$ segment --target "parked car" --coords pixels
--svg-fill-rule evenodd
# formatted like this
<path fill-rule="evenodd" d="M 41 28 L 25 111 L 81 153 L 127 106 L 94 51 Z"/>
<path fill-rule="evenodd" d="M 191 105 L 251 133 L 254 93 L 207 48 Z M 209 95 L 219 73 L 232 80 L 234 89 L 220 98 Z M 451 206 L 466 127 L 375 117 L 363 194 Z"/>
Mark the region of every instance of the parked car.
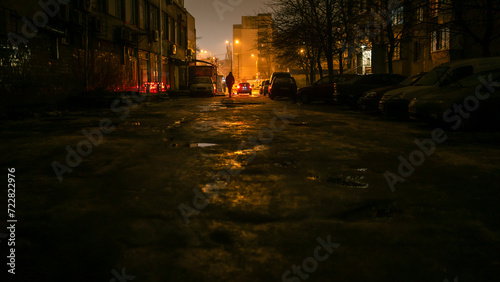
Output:
<path fill-rule="evenodd" d="M 454 61 L 442 64 L 436 67 L 427 73 L 414 85 L 390 91 L 384 94 L 379 103 L 379 109 L 384 113 L 390 114 L 405 118 L 408 118 L 408 106 L 410 101 L 423 95 L 426 93 L 434 91 L 438 88 L 447 86 L 459 80 L 480 72 L 494 69 L 500 67 L 500 57 L 491 57 L 489 58 L 478 58 Z"/>
<path fill-rule="evenodd" d="M 237 94 L 243 94 L 241 93 L 251 94 L 252 92 L 252 88 L 250 84 L 245 82 L 243 83 L 239 83 L 237 87 Z"/>
<path fill-rule="evenodd" d="M 273 72 L 269 81 L 271 85 L 272 83 L 274 79 L 274 78 L 279 77 L 291 78 L 292 76 L 290 72 Z"/>
<path fill-rule="evenodd" d="M 272 84 L 271 85 L 269 91 L 269 95 L 270 99 L 273 99 L 277 97 L 287 97 L 295 100 L 296 99 L 297 91 L 297 85 L 295 79 L 292 77 L 275 77 Z"/>
<path fill-rule="evenodd" d="M 488 124 L 497 124 L 500 120 L 500 69 L 491 70 L 477 73 L 445 87 L 437 88 L 412 100 L 409 105 L 409 116 L 414 119 L 422 120 L 434 123 L 446 124 L 459 127 L 462 123 L 473 124 L 480 122 L 485 122 Z"/>
<path fill-rule="evenodd" d="M 190 87 L 190 91 L 192 95 L 201 94 L 207 95 L 210 96 L 215 96 L 216 88 L 216 87 L 211 77 L 195 77 L 193 81 L 191 82 Z"/>
<path fill-rule="evenodd" d="M 392 86 L 398 84 L 403 81 L 407 77 L 397 74 L 369 74 L 365 75 L 359 76 L 347 82 L 337 83 L 334 89 L 333 98 L 334 102 L 345 105 L 348 105 L 353 108 L 357 108 L 357 101 L 366 91 L 384 86 Z"/>
<path fill-rule="evenodd" d="M 271 85 L 276 77 L 291 78 L 292 76 L 290 72 L 273 72 L 269 81 L 268 92 L 271 86 Z"/>
<path fill-rule="evenodd" d="M 261 85 L 260 92 L 258 92 L 262 95 L 266 96 L 269 92 L 269 87 L 270 81 L 268 80 L 264 80 Z"/>
<path fill-rule="evenodd" d="M 366 92 L 359 98 L 358 103 L 358 108 L 366 110 L 373 110 L 377 111 L 379 110 L 378 106 L 379 102 L 382 97 L 386 92 L 408 86 L 414 85 L 421 78 L 422 78 L 425 73 L 425 71 L 416 75 L 409 77 L 398 84 L 391 86 L 386 86 L 378 88 L 372 89 Z"/>
<path fill-rule="evenodd" d="M 344 74 L 341 75 L 326 76 L 322 78 L 315 82 L 311 85 L 298 89 L 297 96 L 297 100 L 303 103 L 309 103 L 315 101 L 332 101 L 333 99 L 334 88 L 336 83 L 346 82 L 358 76 L 354 74 Z"/>

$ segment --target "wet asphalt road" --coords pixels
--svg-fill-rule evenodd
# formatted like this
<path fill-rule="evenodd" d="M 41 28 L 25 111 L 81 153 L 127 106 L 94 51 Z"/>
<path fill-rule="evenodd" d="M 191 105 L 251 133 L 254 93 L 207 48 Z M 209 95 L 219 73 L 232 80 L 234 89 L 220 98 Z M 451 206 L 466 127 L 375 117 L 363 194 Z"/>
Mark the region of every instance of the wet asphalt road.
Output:
<path fill-rule="evenodd" d="M 469 281 L 496 281 L 500 276 L 499 182 L 500 178 L 500 133 L 496 131 L 462 131 L 437 134 L 442 143 L 422 141 L 432 138 L 433 128 L 414 122 L 405 122 L 325 104 L 297 105 L 289 101 L 247 96 L 243 97 L 190 98 L 183 97 L 159 103 L 146 103 L 136 107 L 99 111 L 67 113 L 63 116 L 0 122 L 2 168 L 16 168 L 16 281 L 363 281 Z M 5 239 L 1 242 L 2 272 L 8 274 L 5 260 L 9 253 Z M 0 196 L 2 206 L 7 207 L 7 192 Z M 403 159 L 409 162 L 398 172 Z M 388 185 L 388 170 L 393 185 Z"/>

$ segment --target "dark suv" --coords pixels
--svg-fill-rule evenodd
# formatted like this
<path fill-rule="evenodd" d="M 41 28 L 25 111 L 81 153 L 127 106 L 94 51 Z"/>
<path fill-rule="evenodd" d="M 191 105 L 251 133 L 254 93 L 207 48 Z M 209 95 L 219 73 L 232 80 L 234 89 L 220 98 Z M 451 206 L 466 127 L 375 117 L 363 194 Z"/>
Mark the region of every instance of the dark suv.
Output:
<path fill-rule="evenodd" d="M 296 97 L 297 87 L 295 80 L 293 77 L 285 78 L 287 77 L 275 77 L 272 84 L 270 85 L 269 92 L 269 97 L 270 99 L 274 99 L 276 97 L 287 97 L 295 100 Z"/>
<path fill-rule="evenodd" d="M 346 82 L 358 76 L 354 74 L 344 74 L 342 75 L 326 76 L 313 83 L 314 84 L 305 87 L 299 88 L 297 96 L 299 102 L 305 103 L 309 103 L 313 101 L 333 101 L 333 95 L 336 83 Z"/>

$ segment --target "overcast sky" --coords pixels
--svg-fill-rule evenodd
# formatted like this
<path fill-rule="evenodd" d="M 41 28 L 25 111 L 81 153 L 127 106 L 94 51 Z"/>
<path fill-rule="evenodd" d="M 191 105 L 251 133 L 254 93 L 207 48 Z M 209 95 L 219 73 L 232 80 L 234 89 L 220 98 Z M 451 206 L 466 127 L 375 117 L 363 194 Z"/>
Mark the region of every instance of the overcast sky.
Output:
<path fill-rule="evenodd" d="M 208 50 L 216 57 L 223 58 L 226 51 L 225 42 L 227 40 L 232 41 L 232 30 L 233 24 L 241 24 L 241 17 L 256 15 L 259 13 L 267 12 L 268 10 L 264 3 L 268 2 L 268 0 L 185 0 L 185 8 L 194 16 L 196 23 L 196 28 L 197 36 L 202 38 L 197 40 L 197 45 L 199 49 Z M 215 6 L 221 7 L 216 10 Z"/>

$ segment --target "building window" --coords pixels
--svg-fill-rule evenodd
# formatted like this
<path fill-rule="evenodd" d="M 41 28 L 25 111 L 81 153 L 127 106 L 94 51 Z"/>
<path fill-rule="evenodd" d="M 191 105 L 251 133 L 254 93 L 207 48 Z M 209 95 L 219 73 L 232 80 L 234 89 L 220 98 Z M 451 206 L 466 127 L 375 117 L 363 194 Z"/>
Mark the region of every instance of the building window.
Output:
<path fill-rule="evenodd" d="M 168 19 L 168 15 L 165 13 L 163 13 L 162 22 L 162 37 L 164 40 L 168 40 L 169 38 L 169 30 Z"/>
<path fill-rule="evenodd" d="M 126 3 L 126 22 L 132 25 L 137 25 L 137 0 L 127 0 Z"/>
<path fill-rule="evenodd" d="M 123 18 L 123 9 L 122 0 L 115 0 L 115 9 L 114 16 L 121 19 Z"/>
<path fill-rule="evenodd" d="M 420 61 L 422 56 L 422 52 L 421 43 L 419 42 L 415 42 L 414 45 L 414 61 Z"/>
<path fill-rule="evenodd" d="M 175 30 L 174 19 L 170 17 L 169 18 L 169 24 L 170 28 L 169 35 L 169 41 L 174 42 L 175 42 Z"/>
<path fill-rule="evenodd" d="M 140 0 L 139 11 L 139 20 L 140 28 L 147 30 L 149 30 L 149 19 L 148 6 L 148 2 L 143 0 L 141 2 Z"/>
<path fill-rule="evenodd" d="M 391 15 L 393 25 L 399 25 L 403 24 L 404 18 L 404 7 L 402 6 L 400 7 L 399 7 L 394 10 L 393 9 L 392 17 Z"/>
<path fill-rule="evenodd" d="M 108 2 L 109 4 L 107 8 L 108 14 L 118 18 L 123 19 L 123 9 L 122 0 L 111 0 Z"/>
<path fill-rule="evenodd" d="M 431 17 L 436 17 L 438 16 L 439 8 L 439 0 L 430 0 L 430 13 Z"/>
<path fill-rule="evenodd" d="M 448 50 L 450 47 L 450 35 L 449 28 L 445 28 L 432 32 L 432 51 Z"/>
<path fill-rule="evenodd" d="M 158 12 L 158 8 L 154 6 L 151 6 L 151 26 L 152 30 L 159 30 L 159 25 Z"/>
<path fill-rule="evenodd" d="M 175 34 L 175 38 L 174 42 L 178 45 L 179 45 L 180 38 L 179 37 L 179 25 L 177 21 L 174 21 L 175 28 L 174 26 L 175 31 L 174 29 Z"/>
<path fill-rule="evenodd" d="M 187 47 L 187 37 L 186 28 L 187 27 L 183 26 L 181 28 L 181 46 L 183 47 Z"/>
<path fill-rule="evenodd" d="M 416 16 L 417 22 L 423 22 L 424 20 L 424 7 L 418 7 Z"/>
<path fill-rule="evenodd" d="M 392 60 L 400 60 L 400 56 L 401 52 L 400 45 L 398 42 L 395 47 Z"/>

